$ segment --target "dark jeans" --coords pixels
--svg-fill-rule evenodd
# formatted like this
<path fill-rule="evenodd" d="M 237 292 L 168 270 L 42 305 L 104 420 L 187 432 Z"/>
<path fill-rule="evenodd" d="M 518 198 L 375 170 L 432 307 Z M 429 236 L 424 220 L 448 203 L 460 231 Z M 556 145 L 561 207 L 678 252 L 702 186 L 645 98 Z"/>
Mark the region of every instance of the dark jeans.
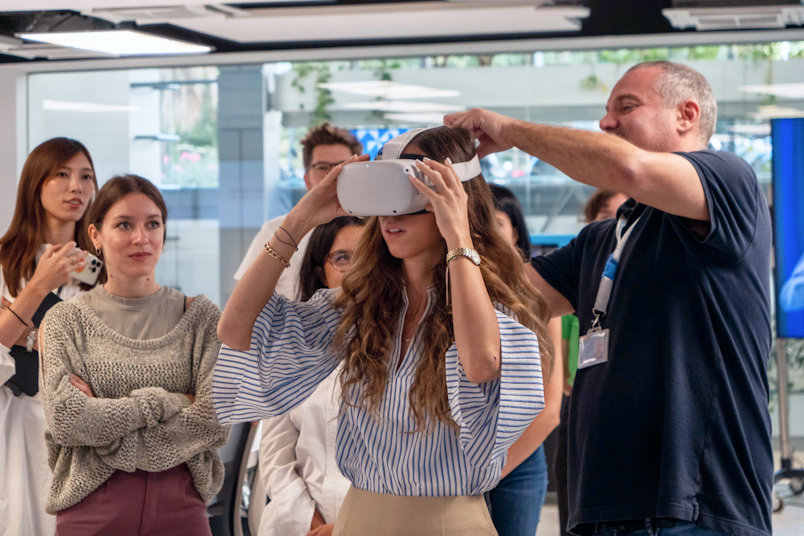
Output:
<path fill-rule="evenodd" d="M 558 500 L 558 504 L 561 536 L 572 536 L 567 530 L 567 524 L 569 516 L 568 495 L 568 440 L 569 396 L 563 396 L 560 417 L 560 423 L 557 429 L 558 435 L 556 454 L 554 465 L 554 470 L 556 477 L 556 482 L 555 486 Z"/>
<path fill-rule="evenodd" d="M 641 530 L 627 532 L 608 527 L 600 526 L 593 532 L 593 536 L 729 536 L 725 533 L 715 531 L 697 526 L 695 523 L 686 521 L 679 521 L 676 525 L 666 528 L 655 529 L 651 527 L 647 527 Z"/>
<path fill-rule="evenodd" d="M 543 446 L 540 446 L 531 456 L 516 468 L 498 484 L 496 488 L 486 493 L 486 499 L 495 528 L 500 536 L 535 536 L 545 498 L 547 486 L 547 465 Z"/>

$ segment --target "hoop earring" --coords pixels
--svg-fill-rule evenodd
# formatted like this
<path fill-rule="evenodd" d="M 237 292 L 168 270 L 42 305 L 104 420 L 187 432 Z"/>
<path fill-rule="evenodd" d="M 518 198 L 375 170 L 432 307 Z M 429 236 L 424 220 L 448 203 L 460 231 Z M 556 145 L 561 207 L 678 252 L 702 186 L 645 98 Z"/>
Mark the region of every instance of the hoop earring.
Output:
<path fill-rule="evenodd" d="M 95 250 L 96 248 L 97 257 L 102 260 L 103 258 L 103 253 L 101 248 L 97 248 L 96 246 Z"/>

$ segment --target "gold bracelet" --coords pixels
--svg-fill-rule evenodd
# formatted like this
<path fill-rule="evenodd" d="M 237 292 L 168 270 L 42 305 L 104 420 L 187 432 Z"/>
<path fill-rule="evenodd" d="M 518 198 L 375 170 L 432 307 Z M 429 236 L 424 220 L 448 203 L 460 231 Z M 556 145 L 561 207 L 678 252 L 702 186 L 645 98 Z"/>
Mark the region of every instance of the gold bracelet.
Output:
<path fill-rule="evenodd" d="M 289 262 L 281 256 L 270 246 L 269 242 L 266 242 L 264 246 L 267 253 L 273 258 L 279 261 L 283 264 L 286 269 L 289 269 L 291 266 Z"/>

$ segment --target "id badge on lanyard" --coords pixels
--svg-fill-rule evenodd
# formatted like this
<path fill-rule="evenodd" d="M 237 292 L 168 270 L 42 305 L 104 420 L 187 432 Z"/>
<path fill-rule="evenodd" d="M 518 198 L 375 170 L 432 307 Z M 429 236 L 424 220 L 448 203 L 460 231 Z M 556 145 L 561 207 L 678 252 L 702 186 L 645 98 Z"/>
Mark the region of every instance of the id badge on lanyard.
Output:
<path fill-rule="evenodd" d="M 623 249 L 633 230 L 641 218 L 641 214 L 623 235 L 623 229 L 626 223 L 627 219 L 621 216 L 617 223 L 616 234 L 617 243 L 614 251 L 610 256 L 604 269 L 594 307 L 592 312 L 595 316 L 591 328 L 584 336 L 580 337 L 579 346 L 579 356 L 578 369 L 583 369 L 608 362 L 609 354 L 610 328 L 602 329 L 600 325 L 600 318 L 606 314 L 612 291 L 613 283 L 615 279 Z"/>
<path fill-rule="evenodd" d="M 578 369 L 586 368 L 604 363 L 608 361 L 609 340 L 610 332 L 609 328 L 601 329 L 599 325 L 593 328 L 585 335 L 580 337 L 579 346 Z"/>

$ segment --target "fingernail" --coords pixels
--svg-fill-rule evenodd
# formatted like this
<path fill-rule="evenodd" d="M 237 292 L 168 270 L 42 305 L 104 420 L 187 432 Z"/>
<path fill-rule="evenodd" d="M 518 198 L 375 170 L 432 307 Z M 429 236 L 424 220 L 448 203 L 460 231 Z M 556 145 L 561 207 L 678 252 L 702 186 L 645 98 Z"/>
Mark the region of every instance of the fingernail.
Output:
<path fill-rule="evenodd" d="M 431 161 L 433 160 L 428 157 L 424 157 L 424 159 L 422 160 L 427 161 Z"/>
<path fill-rule="evenodd" d="M 448 157 L 447 156 L 446 160 L 445 160 L 447 164 L 452 164 L 452 162 L 450 158 Z"/>

